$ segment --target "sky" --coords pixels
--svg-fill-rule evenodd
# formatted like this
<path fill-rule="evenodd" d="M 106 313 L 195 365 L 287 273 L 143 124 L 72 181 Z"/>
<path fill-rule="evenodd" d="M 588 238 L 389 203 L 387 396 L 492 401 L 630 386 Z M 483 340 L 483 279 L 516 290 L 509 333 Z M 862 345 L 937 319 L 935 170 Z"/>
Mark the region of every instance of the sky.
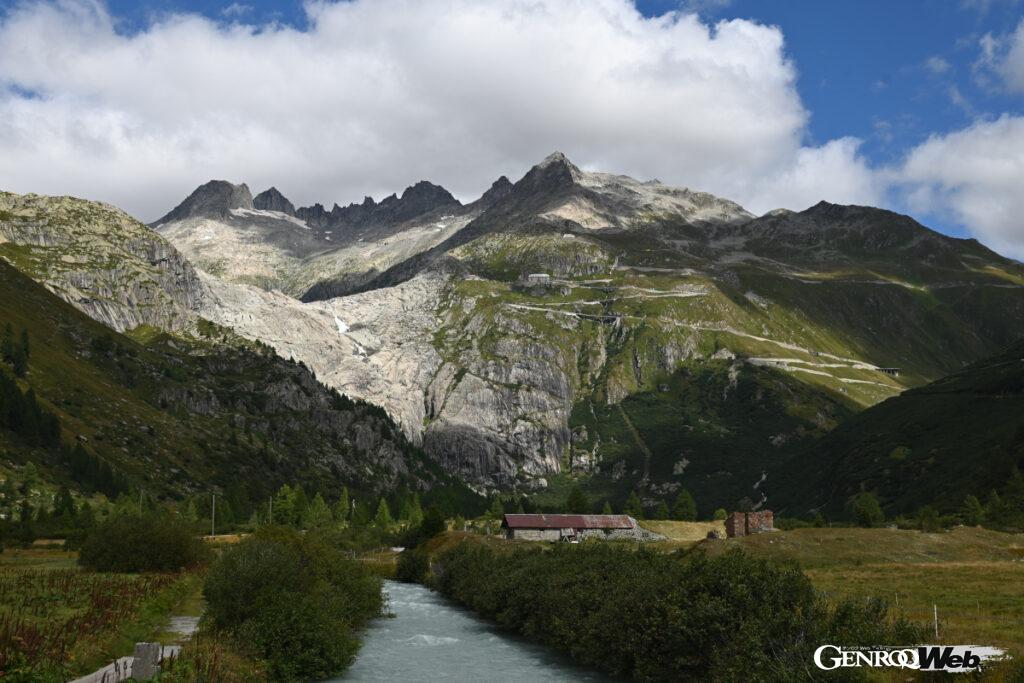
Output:
<path fill-rule="evenodd" d="M 115 203 L 144 221 L 153 221 L 211 177 L 247 183 L 254 193 L 273 185 L 298 205 L 379 199 L 424 178 L 440 184 L 465 201 L 475 198 L 502 174 L 514 180 L 552 151 L 561 150 L 578 165 L 703 190 L 737 201 L 756 214 L 780 207 L 801 210 L 822 200 L 880 206 L 900 211 L 953 236 L 973 237 L 1010 257 L 1024 257 L 1024 0 L 926 0 L 825 2 L 794 0 L 367 0 L 301 2 L 168 0 L 0 0 L 0 190 L 72 195 Z"/>

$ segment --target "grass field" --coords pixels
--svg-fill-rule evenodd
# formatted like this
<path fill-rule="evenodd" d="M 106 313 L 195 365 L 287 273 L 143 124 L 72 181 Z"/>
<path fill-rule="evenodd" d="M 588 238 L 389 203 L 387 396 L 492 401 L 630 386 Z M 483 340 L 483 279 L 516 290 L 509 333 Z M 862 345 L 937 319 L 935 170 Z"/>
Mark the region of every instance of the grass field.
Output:
<path fill-rule="evenodd" d="M 699 545 L 713 554 L 737 546 L 759 555 L 798 562 L 818 588 L 836 598 L 872 596 L 884 598 L 904 611 L 912 619 L 932 624 L 935 606 L 938 610 L 940 643 L 1003 646 L 1017 658 L 1024 657 L 1024 535 L 999 533 L 978 528 L 959 527 L 943 533 L 926 533 L 888 529 L 802 529 L 721 541 L 705 541 Z"/>
<path fill-rule="evenodd" d="M 674 521 L 668 520 L 643 520 L 638 522 L 641 527 L 664 536 L 671 541 L 689 543 L 705 540 L 710 531 L 717 531 L 721 536 L 725 537 L 725 521 L 697 522 Z"/>

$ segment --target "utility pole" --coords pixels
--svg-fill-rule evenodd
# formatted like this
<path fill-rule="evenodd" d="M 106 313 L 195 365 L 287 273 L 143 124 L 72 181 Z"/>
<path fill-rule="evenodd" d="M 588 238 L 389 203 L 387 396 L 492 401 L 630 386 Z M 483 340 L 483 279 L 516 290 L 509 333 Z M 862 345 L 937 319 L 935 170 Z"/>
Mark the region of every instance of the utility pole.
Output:
<path fill-rule="evenodd" d="M 216 494 L 217 493 L 213 492 L 212 497 L 211 520 L 211 536 L 215 536 L 215 526 L 216 504 Z"/>

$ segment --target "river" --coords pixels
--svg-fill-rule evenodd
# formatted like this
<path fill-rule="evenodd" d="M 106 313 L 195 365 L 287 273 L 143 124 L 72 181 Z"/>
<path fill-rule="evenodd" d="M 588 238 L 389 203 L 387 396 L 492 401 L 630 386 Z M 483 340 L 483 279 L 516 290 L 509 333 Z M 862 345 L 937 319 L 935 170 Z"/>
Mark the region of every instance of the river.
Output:
<path fill-rule="evenodd" d="M 339 681 L 485 681 L 489 683 L 555 681 L 609 681 L 602 675 L 577 667 L 573 663 L 544 647 L 524 641 L 477 617 L 421 585 L 384 581 L 389 610 L 395 615 L 375 620 L 364 635 L 363 645 L 353 665 Z"/>

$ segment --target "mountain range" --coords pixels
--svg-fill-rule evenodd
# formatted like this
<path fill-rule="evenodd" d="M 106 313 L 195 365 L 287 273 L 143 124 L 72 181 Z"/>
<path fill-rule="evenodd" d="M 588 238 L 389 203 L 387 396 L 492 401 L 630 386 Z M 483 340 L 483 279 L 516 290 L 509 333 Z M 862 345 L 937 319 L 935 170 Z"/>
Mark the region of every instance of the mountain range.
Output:
<path fill-rule="evenodd" d="M 216 180 L 203 185 L 150 227 L 112 207 L 77 199 L 0 194 L 0 256 L 61 299 L 114 331 L 168 340 L 195 339 L 211 323 L 234 346 L 259 343 L 308 370 L 324 388 L 382 408 L 410 446 L 441 471 L 480 490 L 517 490 L 554 498 L 577 481 L 596 499 L 622 500 L 633 489 L 651 503 L 689 488 L 704 512 L 745 499 L 798 514 L 837 506 L 861 489 L 878 490 L 895 509 L 922 500 L 891 486 L 890 474 L 862 463 L 883 457 L 869 445 L 846 448 L 882 408 L 929 393 L 925 386 L 1005 350 L 1024 336 L 1024 266 L 977 243 L 937 233 L 900 214 L 869 207 L 818 204 L 800 212 L 781 209 L 756 217 L 735 203 L 703 192 L 582 169 L 555 152 L 514 183 L 502 176 L 477 200 L 464 204 L 438 185 L 423 181 L 378 202 L 298 208 L 273 187 L 254 196 L 246 185 Z M 994 472 L 1016 458 L 1012 445 Z"/>

